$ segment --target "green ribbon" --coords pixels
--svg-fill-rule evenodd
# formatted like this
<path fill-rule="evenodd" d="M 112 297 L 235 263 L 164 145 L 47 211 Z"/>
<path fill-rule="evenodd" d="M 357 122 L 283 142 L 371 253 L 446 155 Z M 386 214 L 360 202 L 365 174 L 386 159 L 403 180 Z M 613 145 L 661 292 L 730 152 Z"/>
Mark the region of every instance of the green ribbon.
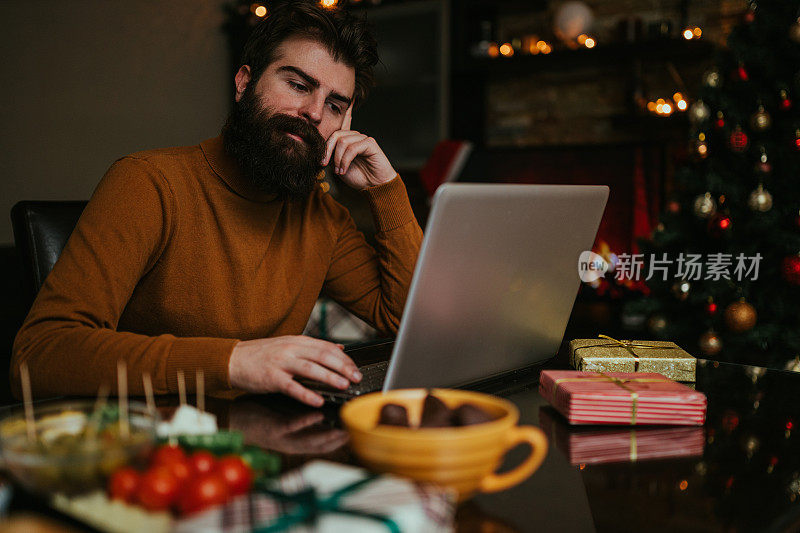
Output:
<path fill-rule="evenodd" d="M 391 533 L 400 533 L 400 526 L 389 517 L 357 510 L 339 507 L 339 502 L 344 496 L 358 489 L 377 478 L 377 475 L 372 475 L 343 487 L 323 498 L 318 497 L 317 492 L 312 486 L 294 493 L 288 493 L 268 488 L 263 480 L 255 484 L 258 492 L 265 494 L 281 502 L 293 504 L 295 506 L 271 524 L 255 528 L 253 533 L 275 533 L 285 531 L 291 527 L 303 523 L 314 523 L 323 513 L 336 513 L 372 519 L 383 523 Z"/>

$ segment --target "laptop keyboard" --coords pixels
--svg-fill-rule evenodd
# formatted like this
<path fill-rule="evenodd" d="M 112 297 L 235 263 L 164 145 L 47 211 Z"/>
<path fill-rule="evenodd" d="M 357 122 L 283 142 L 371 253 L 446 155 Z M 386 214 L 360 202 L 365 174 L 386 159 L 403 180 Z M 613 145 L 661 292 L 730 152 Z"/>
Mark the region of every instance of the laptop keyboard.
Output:
<path fill-rule="evenodd" d="M 352 384 L 343 393 L 355 396 L 374 391 L 380 390 L 385 380 L 389 362 L 388 360 L 366 365 L 358 368 L 362 374 L 362 378 L 361 382 Z"/>

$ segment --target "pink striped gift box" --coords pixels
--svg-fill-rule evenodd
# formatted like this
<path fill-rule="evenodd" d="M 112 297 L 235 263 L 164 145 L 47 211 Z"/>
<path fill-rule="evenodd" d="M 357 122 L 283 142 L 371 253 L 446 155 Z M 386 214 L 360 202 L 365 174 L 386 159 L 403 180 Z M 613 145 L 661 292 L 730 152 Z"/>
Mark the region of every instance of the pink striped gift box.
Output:
<path fill-rule="evenodd" d="M 572 424 L 635 425 L 655 424 L 660 425 L 702 425 L 705 421 L 707 401 L 705 395 L 656 373 L 641 373 L 562 371 L 543 371 L 540 376 L 539 393 Z"/>

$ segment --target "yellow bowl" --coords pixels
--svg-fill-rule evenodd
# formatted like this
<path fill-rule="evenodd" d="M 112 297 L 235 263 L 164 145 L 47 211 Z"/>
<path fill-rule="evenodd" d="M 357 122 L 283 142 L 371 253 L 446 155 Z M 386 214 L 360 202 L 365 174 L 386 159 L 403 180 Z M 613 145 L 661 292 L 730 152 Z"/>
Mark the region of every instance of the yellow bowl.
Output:
<path fill-rule="evenodd" d="M 408 477 L 418 481 L 430 482 L 456 490 L 460 502 L 479 492 L 494 492 L 506 489 L 525 480 L 538 469 L 547 452 L 547 439 L 539 429 L 531 426 L 516 426 L 519 416 L 517 408 L 509 401 L 482 393 L 448 389 L 434 389 L 430 391 L 452 409 L 464 403 L 471 403 L 487 411 L 495 420 L 473 426 L 416 429 L 378 424 L 381 408 L 389 402 L 406 407 L 412 427 L 419 423 L 424 398 L 429 391 L 425 389 L 406 389 L 380 393 L 372 393 L 347 402 L 341 409 L 341 418 L 350 435 L 351 446 L 360 460 L 372 470 Z M 502 474 L 495 473 L 507 451 L 523 442 L 531 445 L 531 454 L 517 468 Z"/>

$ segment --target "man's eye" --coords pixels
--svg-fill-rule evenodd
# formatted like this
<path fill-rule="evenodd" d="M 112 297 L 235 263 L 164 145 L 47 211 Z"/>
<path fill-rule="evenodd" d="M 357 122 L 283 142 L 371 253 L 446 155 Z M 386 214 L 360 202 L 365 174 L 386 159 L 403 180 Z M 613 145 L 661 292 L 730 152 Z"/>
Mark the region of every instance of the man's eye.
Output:
<path fill-rule="evenodd" d="M 307 92 L 307 87 L 301 84 L 292 81 L 288 81 L 289 85 L 294 89 L 300 92 Z"/>
<path fill-rule="evenodd" d="M 341 108 L 337 105 L 333 103 L 329 103 L 329 106 L 334 113 L 338 115 L 339 114 L 341 114 Z"/>

